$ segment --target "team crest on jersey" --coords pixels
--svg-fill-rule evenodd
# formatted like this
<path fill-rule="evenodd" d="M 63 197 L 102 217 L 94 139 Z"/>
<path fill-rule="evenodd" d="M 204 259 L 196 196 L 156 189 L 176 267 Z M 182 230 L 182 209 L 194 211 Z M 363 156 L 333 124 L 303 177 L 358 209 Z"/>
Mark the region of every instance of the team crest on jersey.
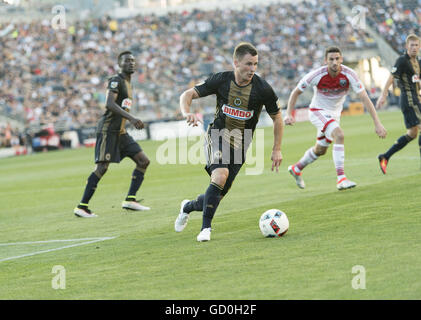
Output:
<path fill-rule="evenodd" d="M 113 89 L 117 88 L 118 84 L 118 82 L 116 81 L 112 81 L 110 84 L 110 88 Z"/>
<path fill-rule="evenodd" d="M 241 99 L 240 98 L 236 98 L 235 100 L 234 98 L 234 105 L 236 106 L 240 106 L 241 104 Z"/>
<path fill-rule="evenodd" d="M 123 100 L 121 106 L 124 109 L 130 110 L 132 105 L 132 100 L 128 98 L 127 98 Z"/>
<path fill-rule="evenodd" d="M 391 70 L 391 72 L 392 74 L 396 72 L 397 70 L 396 66 L 395 68 L 394 66 Z"/>
<path fill-rule="evenodd" d="M 214 161 L 218 161 L 222 159 L 222 151 L 220 150 L 216 150 L 218 151 L 215 151 L 213 155 L 213 159 Z"/>
<path fill-rule="evenodd" d="M 341 79 L 340 78 L 339 83 L 341 87 L 345 87 L 347 83 L 347 80 L 345 79 Z"/>
<path fill-rule="evenodd" d="M 420 82 L 420 80 L 418 76 L 419 75 L 414 74 L 416 75 L 413 75 L 412 80 L 413 84 L 414 83 Z"/>
<path fill-rule="evenodd" d="M 224 104 L 222 108 L 223 113 L 227 116 L 234 119 L 244 120 L 248 120 L 252 118 L 254 113 L 254 110 L 244 110 L 232 107 Z"/>

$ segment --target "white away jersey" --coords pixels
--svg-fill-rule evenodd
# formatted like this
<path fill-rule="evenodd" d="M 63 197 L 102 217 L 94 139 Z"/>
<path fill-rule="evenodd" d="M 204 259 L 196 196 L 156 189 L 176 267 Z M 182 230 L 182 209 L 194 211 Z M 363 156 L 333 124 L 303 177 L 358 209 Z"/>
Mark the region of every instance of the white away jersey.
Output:
<path fill-rule="evenodd" d="M 298 84 L 298 89 L 302 91 L 309 87 L 313 87 L 314 93 L 310 106 L 310 108 L 323 109 L 329 111 L 335 115 L 339 116 L 342 110 L 346 95 L 348 94 L 350 86 L 351 86 L 355 93 L 360 93 L 365 89 L 355 72 L 351 69 L 341 64 L 341 71 L 336 77 L 332 77 L 329 75 L 327 66 L 323 66 L 310 72 L 303 77 Z"/>

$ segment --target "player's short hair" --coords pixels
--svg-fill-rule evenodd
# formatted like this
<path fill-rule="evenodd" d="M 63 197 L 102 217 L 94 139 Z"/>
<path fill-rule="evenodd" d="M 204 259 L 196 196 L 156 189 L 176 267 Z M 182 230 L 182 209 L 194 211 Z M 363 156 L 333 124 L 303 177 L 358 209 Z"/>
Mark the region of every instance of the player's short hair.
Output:
<path fill-rule="evenodd" d="M 421 42 L 420 40 L 421 40 L 416 34 L 409 34 L 406 39 L 406 46 L 409 42 L 410 41 L 417 41 Z"/>
<path fill-rule="evenodd" d="M 240 43 L 235 47 L 233 55 L 233 59 L 240 60 L 247 54 L 249 54 L 253 56 L 256 56 L 258 53 L 256 48 L 250 43 L 246 42 L 241 42 L 243 43 Z"/>
<path fill-rule="evenodd" d="M 342 57 L 342 53 L 339 47 L 333 46 L 326 48 L 325 53 L 325 59 L 326 59 L 329 53 L 339 53 Z"/>
<path fill-rule="evenodd" d="M 132 54 L 132 52 L 128 50 L 121 52 L 118 56 L 118 63 L 120 63 L 122 57 L 127 54 Z"/>

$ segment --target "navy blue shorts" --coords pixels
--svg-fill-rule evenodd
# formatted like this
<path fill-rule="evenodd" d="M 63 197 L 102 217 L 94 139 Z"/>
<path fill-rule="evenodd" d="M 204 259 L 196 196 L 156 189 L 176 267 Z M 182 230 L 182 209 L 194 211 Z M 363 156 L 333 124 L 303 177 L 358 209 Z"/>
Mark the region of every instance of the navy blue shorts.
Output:
<path fill-rule="evenodd" d="M 221 194 L 223 197 L 229 191 L 235 178 L 239 172 L 245 161 L 245 155 L 244 151 L 240 150 L 235 150 L 231 147 L 229 143 L 225 141 L 222 137 L 219 137 L 218 141 L 213 142 L 209 133 L 210 131 L 209 129 L 206 136 L 205 150 L 205 154 L 207 162 L 205 169 L 210 177 L 214 169 L 221 168 L 228 168 L 229 174 Z"/>
<path fill-rule="evenodd" d="M 95 148 L 95 163 L 102 162 L 109 162 L 118 163 L 126 157 L 133 157 L 138 153 L 142 151 L 140 146 L 131 136 L 126 133 L 125 134 L 113 133 L 99 132 L 97 136 Z"/>
<path fill-rule="evenodd" d="M 420 124 L 421 122 L 421 104 L 419 100 L 416 95 L 410 95 L 413 97 L 408 97 L 408 95 L 404 93 L 402 93 L 400 97 L 400 102 L 401 110 L 403 114 L 405 125 L 407 129 L 411 128 Z"/>

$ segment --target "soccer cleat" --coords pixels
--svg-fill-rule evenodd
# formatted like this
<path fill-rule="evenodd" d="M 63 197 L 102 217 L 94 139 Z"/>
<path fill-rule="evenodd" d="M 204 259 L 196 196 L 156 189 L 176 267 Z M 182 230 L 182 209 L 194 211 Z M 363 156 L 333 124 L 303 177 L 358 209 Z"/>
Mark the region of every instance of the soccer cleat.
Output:
<path fill-rule="evenodd" d="M 175 221 L 174 226 L 176 232 L 180 232 L 183 231 L 187 224 L 189 218 L 189 214 L 183 211 L 184 205 L 190 201 L 186 199 L 181 202 L 179 215 Z"/>
<path fill-rule="evenodd" d="M 90 218 L 97 217 L 97 215 L 92 212 L 87 208 L 89 207 L 81 207 L 79 206 L 74 208 L 74 214 L 78 217 L 86 218 Z"/>
<path fill-rule="evenodd" d="M 350 189 L 351 188 L 356 187 L 356 183 L 347 179 L 348 178 L 343 178 L 337 182 L 337 189 L 341 191 L 342 190 Z"/>
<path fill-rule="evenodd" d="M 381 153 L 378 157 L 380 168 L 384 175 L 385 173 L 386 175 L 386 170 L 388 162 L 388 161 L 384 155 L 382 154 Z"/>
<path fill-rule="evenodd" d="M 122 202 L 122 208 L 124 209 L 136 211 L 143 211 L 150 210 L 150 208 L 142 205 L 137 201 L 136 200 L 132 200 L 128 201 L 126 200 Z"/>
<path fill-rule="evenodd" d="M 206 241 L 210 241 L 211 229 L 212 228 L 206 228 L 202 230 L 197 237 L 197 241 L 202 242 Z"/>
<path fill-rule="evenodd" d="M 305 188 L 305 184 L 302 177 L 302 173 L 296 173 L 294 170 L 294 165 L 292 165 L 288 167 L 288 170 L 293 177 L 295 178 L 297 186 L 302 189 L 304 189 Z"/>

